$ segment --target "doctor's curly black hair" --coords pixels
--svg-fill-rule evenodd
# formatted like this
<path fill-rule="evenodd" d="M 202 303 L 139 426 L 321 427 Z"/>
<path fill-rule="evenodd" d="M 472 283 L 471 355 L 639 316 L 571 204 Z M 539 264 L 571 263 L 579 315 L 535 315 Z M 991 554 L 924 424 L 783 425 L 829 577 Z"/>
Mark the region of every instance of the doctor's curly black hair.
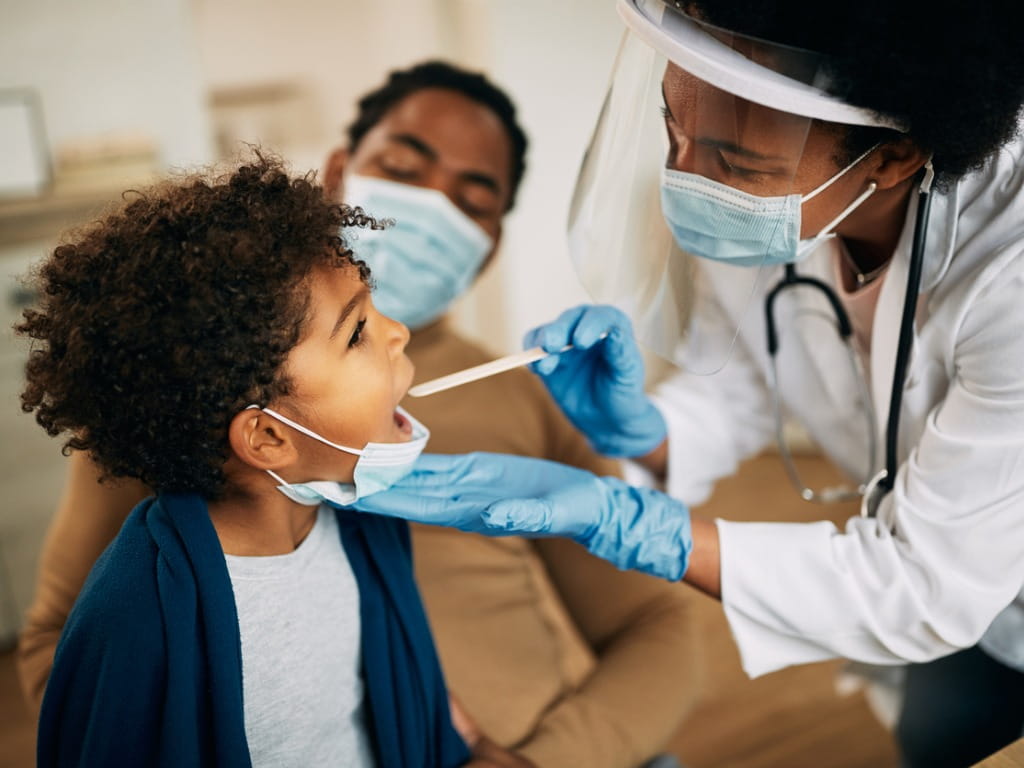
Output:
<path fill-rule="evenodd" d="M 158 492 L 197 492 L 214 499 L 225 490 L 223 466 L 228 454 L 227 428 L 234 415 L 251 403 L 265 403 L 290 391 L 281 369 L 286 356 L 302 337 L 309 301 L 308 276 L 316 266 L 352 268 L 368 281 L 368 269 L 352 255 L 340 233 L 343 226 L 380 226 L 360 210 L 328 202 L 310 176 L 291 178 L 278 161 L 259 152 L 227 175 L 199 174 L 171 180 L 140 192 L 126 193 L 131 199 L 104 218 L 70 235 L 37 270 L 40 307 L 27 310 L 16 331 L 33 339 L 22 405 L 51 436 L 71 433 L 63 448 L 88 451 L 107 476 L 135 477 Z"/>
<path fill-rule="evenodd" d="M 829 56 L 830 91 L 848 102 L 900 120 L 909 127 L 909 137 L 923 150 L 934 153 L 934 168 L 948 178 L 957 178 L 978 167 L 1017 132 L 1024 95 L 1024 4 L 1017 0 L 869 0 L 682 0 L 672 3 L 709 23 L 755 37 L 815 51 Z M 867 128 L 846 129 L 846 158 L 836 158 L 843 165 L 876 143 L 899 135 L 890 130 Z"/>

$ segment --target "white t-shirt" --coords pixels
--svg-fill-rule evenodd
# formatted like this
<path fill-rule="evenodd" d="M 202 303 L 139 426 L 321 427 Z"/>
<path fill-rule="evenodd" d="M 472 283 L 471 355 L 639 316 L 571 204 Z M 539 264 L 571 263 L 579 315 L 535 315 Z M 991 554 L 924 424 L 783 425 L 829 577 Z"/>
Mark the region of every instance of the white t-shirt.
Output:
<path fill-rule="evenodd" d="M 253 768 L 298 766 L 339 766 L 368 767 L 374 764 L 364 720 L 364 689 L 361 675 L 359 589 L 341 543 L 335 511 L 321 506 L 313 529 L 292 554 L 261 557 L 225 556 L 235 598 L 240 627 L 245 731 Z"/>

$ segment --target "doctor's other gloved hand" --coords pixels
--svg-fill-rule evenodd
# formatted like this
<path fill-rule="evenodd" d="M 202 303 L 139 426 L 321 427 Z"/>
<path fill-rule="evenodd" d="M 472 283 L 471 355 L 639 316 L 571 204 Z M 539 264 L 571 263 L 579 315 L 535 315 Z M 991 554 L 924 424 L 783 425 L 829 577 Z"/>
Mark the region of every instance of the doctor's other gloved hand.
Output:
<path fill-rule="evenodd" d="M 423 454 L 412 473 L 388 490 L 362 498 L 354 505 L 358 510 L 488 535 L 560 536 L 574 539 L 595 555 L 624 570 L 636 570 L 671 580 L 683 578 L 693 544 L 689 510 L 684 504 L 658 491 L 630 486 L 615 478 L 596 476 L 588 472 L 541 459 L 486 453 L 449 456 Z"/>
<path fill-rule="evenodd" d="M 611 457 L 634 458 L 646 455 L 661 445 L 668 433 L 664 418 L 646 395 L 643 360 L 628 317 L 613 306 L 583 305 L 564 312 L 554 321 L 528 332 L 523 340 L 526 348 L 538 346 L 554 354 L 533 364 L 532 368 L 542 379 L 552 396 L 573 424 L 584 433 L 598 452 Z M 573 348 L 556 354 L 570 343 Z"/>

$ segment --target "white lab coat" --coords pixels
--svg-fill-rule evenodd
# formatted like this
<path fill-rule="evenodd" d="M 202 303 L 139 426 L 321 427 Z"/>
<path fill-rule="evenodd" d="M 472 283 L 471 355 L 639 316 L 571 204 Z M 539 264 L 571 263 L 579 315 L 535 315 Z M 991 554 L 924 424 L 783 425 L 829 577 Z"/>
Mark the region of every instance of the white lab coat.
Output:
<path fill-rule="evenodd" d="M 894 490 L 882 501 L 877 519 L 853 518 L 841 532 L 830 523 L 739 523 L 720 521 L 722 601 L 746 671 L 753 676 L 794 664 L 838 657 L 879 664 L 926 661 L 978 643 L 1005 663 L 1024 670 L 1024 214 L 1024 151 L 1019 141 L 1003 149 L 987 167 L 933 197 L 913 349 L 903 397 L 899 436 L 899 468 Z M 698 319 L 723 328 L 725 344 L 738 324 L 741 331 L 728 366 L 709 378 L 678 373 L 658 387 L 655 398 L 670 427 L 668 493 L 693 505 L 706 498 L 715 479 L 733 473 L 739 462 L 774 441 L 763 311 L 764 296 L 782 275 L 781 267 L 752 284 L 753 271 L 710 264 L 708 274 L 720 316 Z M 837 463 L 860 476 L 865 471 L 866 437 L 863 414 L 849 407 L 855 394 L 842 386 L 844 366 L 834 331 L 783 340 L 786 368 L 780 390 L 788 413 L 802 423 Z M 880 465 L 916 206 L 915 200 L 877 302 L 870 351 L 870 382 L 878 425 Z M 798 269 L 834 284 L 835 241 L 821 245 Z M 815 510 L 794 495 L 794 502 L 811 520 Z"/>

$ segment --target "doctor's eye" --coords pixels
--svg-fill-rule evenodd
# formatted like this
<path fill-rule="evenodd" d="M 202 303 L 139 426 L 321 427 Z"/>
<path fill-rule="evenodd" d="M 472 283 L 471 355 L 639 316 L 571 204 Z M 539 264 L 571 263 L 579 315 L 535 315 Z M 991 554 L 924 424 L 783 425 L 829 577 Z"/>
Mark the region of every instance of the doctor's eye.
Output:
<path fill-rule="evenodd" d="M 363 331 L 367 321 L 365 318 L 358 322 L 349 342 L 348 347 L 351 348 L 359 345 L 364 339 L 364 335 Z"/>
<path fill-rule="evenodd" d="M 732 164 L 721 152 L 718 152 L 718 159 L 721 167 L 728 173 L 743 179 L 754 179 L 765 176 L 765 172 Z"/>

